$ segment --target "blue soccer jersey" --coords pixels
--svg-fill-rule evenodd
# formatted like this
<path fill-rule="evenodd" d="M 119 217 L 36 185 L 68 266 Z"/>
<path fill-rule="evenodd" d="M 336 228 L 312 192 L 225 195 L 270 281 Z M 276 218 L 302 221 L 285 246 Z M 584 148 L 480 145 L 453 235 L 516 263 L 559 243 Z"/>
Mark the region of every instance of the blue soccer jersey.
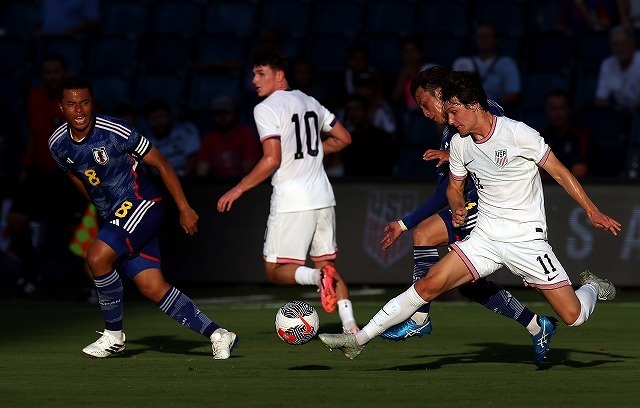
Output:
<path fill-rule="evenodd" d="M 82 183 L 100 214 L 104 218 L 126 199 L 160 200 L 159 193 L 142 171 L 137 169 L 139 163 L 152 147 L 151 143 L 126 121 L 108 116 L 97 114 L 90 130 L 82 141 L 74 141 L 71 137 L 68 124 L 64 124 L 54 131 L 49 140 L 50 151 L 59 168 L 65 171 L 70 170 Z"/>

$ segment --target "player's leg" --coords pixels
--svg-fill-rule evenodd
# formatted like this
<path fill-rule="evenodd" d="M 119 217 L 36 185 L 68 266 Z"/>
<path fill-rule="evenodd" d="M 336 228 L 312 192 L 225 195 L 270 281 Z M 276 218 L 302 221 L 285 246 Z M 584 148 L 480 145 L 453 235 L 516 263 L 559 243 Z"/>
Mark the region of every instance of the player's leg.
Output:
<path fill-rule="evenodd" d="M 364 347 L 370 340 L 379 335 L 389 328 L 407 319 L 421 306 L 445 292 L 471 280 L 472 276 L 464 261 L 455 253 L 450 252 L 432 267 L 428 275 L 417 282 L 406 291 L 388 302 L 370 321 L 362 330 L 355 334 L 320 334 L 320 339 L 326 346 L 332 349 L 336 348 L 341 349 L 347 357 L 354 358 L 358 356 Z"/>
<path fill-rule="evenodd" d="M 315 217 L 315 225 L 309 253 L 315 268 L 321 271 L 321 281 L 320 289 L 323 308 L 330 313 L 337 308 L 344 330 L 353 333 L 359 330 L 354 317 L 352 304 L 349 298 L 349 292 L 347 283 L 338 271 L 335 262 L 337 255 L 335 208 L 329 207 L 314 211 Z"/>
<path fill-rule="evenodd" d="M 446 215 L 436 214 L 424 220 L 413 229 L 413 240 L 414 244 L 413 251 L 414 256 L 413 283 L 426 276 L 430 269 L 439 259 L 438 247 L 445 245 L 448 241 L 451 234 L 446 224 Z M 430 334 L 432 329 L 429 315 L 431 302 L 428 302 L 422 306 L 408 319 L 390 328 L 381 334 L 382 338 L 395 341 L 402 340 L 416 335 L 420 337 L 425 334 Z M 449 214 L 448 218 L 451 219 L 450 212 L 446 210 L 444 211 Z M 451 224 L 451 232 L 454 228 Z"/>

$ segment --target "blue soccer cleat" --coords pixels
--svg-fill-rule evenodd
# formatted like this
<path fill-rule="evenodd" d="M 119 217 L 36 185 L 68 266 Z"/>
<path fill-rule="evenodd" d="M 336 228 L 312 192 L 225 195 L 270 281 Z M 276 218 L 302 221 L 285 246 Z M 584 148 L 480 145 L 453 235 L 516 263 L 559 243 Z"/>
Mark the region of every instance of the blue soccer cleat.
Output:
<path fill-rule="evenodd" d="M 391 327 L 382 333 L 380 337 L 388 340 L 399 341 L 415 336 L 421 337 L 426 334 L 427 335 L 431 334 L 432 328 L 431 321 L 429 315 L 423 324 L 416 323 L 410 318 L 409 318 L 403 322 Z"/>
<path fill-rule="evenodd" d="M 534 349 L 534 364 L 539 367 L 545 358 L 548 351 L 549 352 L 551 336 L 556 333 L 555 329 L 558 323 L 557 319 L 553 317 L 539 316 L 539 322 L 541 329 L 539 333 L 531 336 L 533 341 Z"/>

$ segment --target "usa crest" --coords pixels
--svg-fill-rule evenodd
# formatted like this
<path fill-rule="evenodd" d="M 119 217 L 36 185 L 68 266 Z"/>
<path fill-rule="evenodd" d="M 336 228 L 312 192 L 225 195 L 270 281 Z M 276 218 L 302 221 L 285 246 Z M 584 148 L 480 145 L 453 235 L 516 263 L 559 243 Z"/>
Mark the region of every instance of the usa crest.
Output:
<path fill-rule="evenodd" d="M 107 163 L 109 159 L 109 157 L 106 151 L 106 147 L 100 147 L 98 148 L 93 148 L 92 150 L 94 159 L 98 164 L 103 165 Z"/>
<path fill-rule="evenodd" d="M 381 232 L 389 221 L 399 219 L 414 209 L 418 200 L 417 192 L 412 191 L 400 190 L 396 191 L 382 190 L 375 190 L 370 193 L 368 198 L 363 240 L 364 251 L 379 265 L 384 268 L 390 267 L 408 253 L 411 251 L 411 233 L 402 234 L 396 243 L 384 252 L 381 250 L 380 237 Z"/>
<path fill-rule="evenodd" d="M 508 163 L 507 152 L 507 151 L 508 150 L 505 149 L 501 150 L 495 151 L 495 162 L 498 167 L 502 168 Z"/>

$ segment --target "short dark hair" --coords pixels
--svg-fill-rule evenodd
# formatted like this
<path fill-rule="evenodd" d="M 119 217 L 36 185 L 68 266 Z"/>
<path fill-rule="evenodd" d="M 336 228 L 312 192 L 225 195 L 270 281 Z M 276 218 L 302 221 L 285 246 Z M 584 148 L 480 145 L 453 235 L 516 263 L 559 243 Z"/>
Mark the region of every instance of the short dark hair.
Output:
<path fill-rule="evenodd" d="M 551 90 L 547 92 L 545 100 L 547 100 L 552 97 L 560 97 L 564 98 L 569 105 L 571 105 L 571 99 L 570 94 L 566 91 L 562 89 L 551 89 Z"/>
<path fill-rule="evenodd" d="M 447 68 L 438 65 L 420 71 L 412 80 L 410 86 L 411 95 L 415 98 L 416 90 L 421 89 L 435 96 L 435 90 L 443 87 L 446 82 L 447 77 L 450 72 Z"/>
<path fill-rule="evenodd" d="M 87 89 L 89 90 L 89 94 L 93 97 L 92 87 L 91 83 L 86 79 L 81 77 L 73 76 L 64 80 L 61 89 L 60 98 L 62 98 L 63 91 L 68 90 Z"/>
<path fill-rule="evenodd" d="M 467 106 L 477 103 L 485 111 L 489 111 L 489 107 L 486 93 L 478 76 L 473 73 L 465 71 L 453 71 L 448 76 L 444 86 L 442 88 L 442 98 L 443 102 L 451 102 L 452 98 L 457 98 L 461 104 Z"/>
<path fill-rule="evenodd" d="M 271 69 L 284 71 L 286 73 L 289 67 L 289 60 L 285 53 L 278 47 L 274 46 L 263 46 L 254 50 L 252 54 L 253 66 L 269 66 Z"/>

